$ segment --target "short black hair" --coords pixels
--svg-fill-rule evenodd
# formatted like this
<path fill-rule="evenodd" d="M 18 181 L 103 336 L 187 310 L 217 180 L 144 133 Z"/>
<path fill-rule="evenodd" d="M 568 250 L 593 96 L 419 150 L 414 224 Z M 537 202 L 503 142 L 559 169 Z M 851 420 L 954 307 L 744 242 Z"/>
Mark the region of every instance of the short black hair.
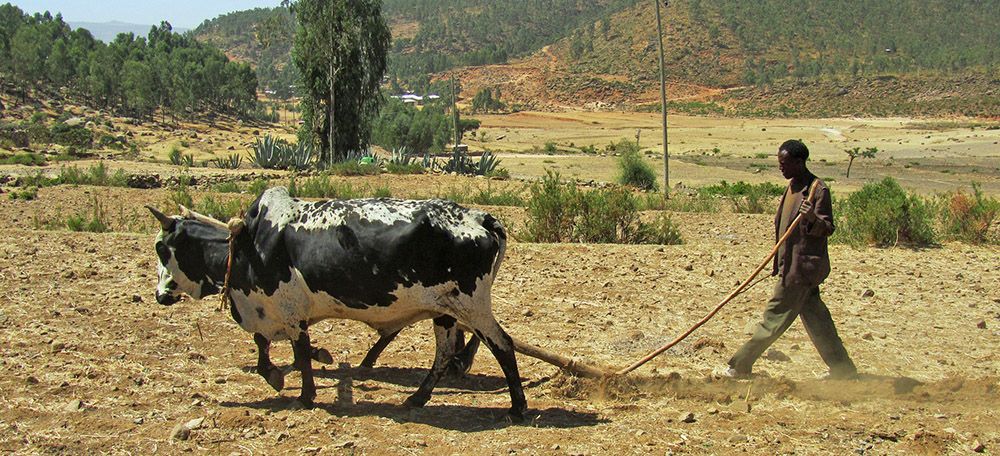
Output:
<path fill-rule="evenodd" d="M 809 151 L 806 145 L 802 141 L 796 140 L 787 140 L 779 148 L 779 152 L 783 150 L 787 152 L 792 157 L 801 159 L 804 161 L 808 159 L 809 155 Z"/>

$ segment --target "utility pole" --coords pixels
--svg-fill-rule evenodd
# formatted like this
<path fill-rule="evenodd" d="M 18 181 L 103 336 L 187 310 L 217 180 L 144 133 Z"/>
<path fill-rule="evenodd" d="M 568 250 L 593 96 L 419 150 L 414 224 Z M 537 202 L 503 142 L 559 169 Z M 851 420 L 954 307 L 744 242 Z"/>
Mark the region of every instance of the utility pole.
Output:
<path fill-rule="evenodd" d="M 454 75 L 452 75 L 450 79 L 450 83 L 452 95 L 452 102 L 454 134 L 454 147 L 453 152 L 458 155 L 461 134 L 459 127 L 459 114 L 456 101 L 457 97 L 456 92 Z"/>
<path fill-rule="evenodd" d="M 670 194 L 669 179 L 669 158 L 668 149 L 667 116 L 666 94 L 665 81 L 664 56 L 663 33 L 660 9 L 660 0 L 654 0 L 656 7 L 656 12 L 658 36 L 660 89 L 663 144 L 664 174 L 664 192 L 665 198 L 669 198 Z M 668 0 L 663 0 L 665 8 L 668 4 Z"/>

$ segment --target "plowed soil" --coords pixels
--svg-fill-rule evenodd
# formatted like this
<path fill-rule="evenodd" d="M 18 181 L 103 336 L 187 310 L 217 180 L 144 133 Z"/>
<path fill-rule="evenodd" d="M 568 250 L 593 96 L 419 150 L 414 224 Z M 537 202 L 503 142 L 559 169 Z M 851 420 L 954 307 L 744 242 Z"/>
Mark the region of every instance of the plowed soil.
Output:
<path fill-rule="evenodd" d="M 333 352 L 334 364 L 319 369 L 317 408 L 297 410 L 298 374 L 289 373 L 284 392 L 276 393 L 251 368 L 257 363 L 253 339 L 235 324 L 214 298 L 162 307 L 152 299 L 156 280 L 153 221 L 140 207 L 165 201 L 168 191 L 62 186 L 42 189 L 36 201 L 0 201 L 0 392 L 0 451 L 20 453 L 405 454 L 699 454 L 996 453 L 1000 445 L 1000 248 L 951 243 L 925 250 L 832 247 L 834 271 L 822 290 L 847 347 L 864 374 L 860 380 L 820 380 L 826 370 L 800 324 L 794 325 L 755 366 L 756 378 L 742 381 L 715 379 L 711 375 L 746 339 L 774 283 L 770 278 L 751 289 L 685 342 L 625 378 L 601 381 L 578 379 L 525 355 L 518 358 L 530 408 L 527 424 L 511 424 L 504 415 L 510 400 L 497 363 L 484 350 L 467 377 L 444 379 L 425 408 L 409 409 L 400 404 L 419 384 L 434 355 L 429 322 L 406 329 L 371 370 L 356 365 L 377 337 L 368 327 L 349 321 L 325 321 L 312 326 L 313 341 Z M 772 228 L 770 215 L 675 214 L 687 243 L 677 246 L 563 245 L 512 243 L 494 289 L 494 311 L 502 325 L 519 339 L 602 366 L 623 367 L 667 341 L 699 319 L 752 270 L 769 249 Z M 96 195 L 109 203 L 116 233 L 96 234 L 46 230 L 37 221 L 83 207 Z M 174 426 L 204 418 L 185 441 L 170 437 Z M 279 341 L 271 355 L 280 366 L 291 363 L 290 345 Z M 430 183 L 423 177 L 400 181 L 393 194 Z M 499 208 L 515 221 L 519 211 Z"/>

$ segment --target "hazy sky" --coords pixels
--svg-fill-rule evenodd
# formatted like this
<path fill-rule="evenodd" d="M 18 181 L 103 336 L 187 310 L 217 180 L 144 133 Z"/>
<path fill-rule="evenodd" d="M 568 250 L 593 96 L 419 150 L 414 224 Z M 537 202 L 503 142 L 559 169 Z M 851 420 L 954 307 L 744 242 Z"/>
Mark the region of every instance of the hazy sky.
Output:
<path fill-rule="evenodd" d="M 280 5 L 280 0 L 108 0 L 0 0 L 3 3 L 10 2 L 29 14 L 48 10 L 53 14 L 61 12 L 65 21 L 86 22 L 99 22 L 118 21 L 146 25 L 156 25 L 163 20 L 169 21 L 173 27 L 194 28 L 206 20 L 228 12 L 250 9 L 258 7 L 272 7 Z"/>

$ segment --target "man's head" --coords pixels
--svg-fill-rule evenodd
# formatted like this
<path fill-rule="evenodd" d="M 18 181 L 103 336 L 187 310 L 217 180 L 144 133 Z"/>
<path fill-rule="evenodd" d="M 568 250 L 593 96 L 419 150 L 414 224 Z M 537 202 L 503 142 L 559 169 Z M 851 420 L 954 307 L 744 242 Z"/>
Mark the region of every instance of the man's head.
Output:
<path fill-rule="evenodd" d="M 778 154 L 779 168 L 783 176 L 787 179 L 792 179 L 804 176 L 807 172 L 806 165 L 806 161 L 809 155 L 809 151 L 805 144 L 798 140 L 788 140 L 782 144 L 779 148 Z"/>

